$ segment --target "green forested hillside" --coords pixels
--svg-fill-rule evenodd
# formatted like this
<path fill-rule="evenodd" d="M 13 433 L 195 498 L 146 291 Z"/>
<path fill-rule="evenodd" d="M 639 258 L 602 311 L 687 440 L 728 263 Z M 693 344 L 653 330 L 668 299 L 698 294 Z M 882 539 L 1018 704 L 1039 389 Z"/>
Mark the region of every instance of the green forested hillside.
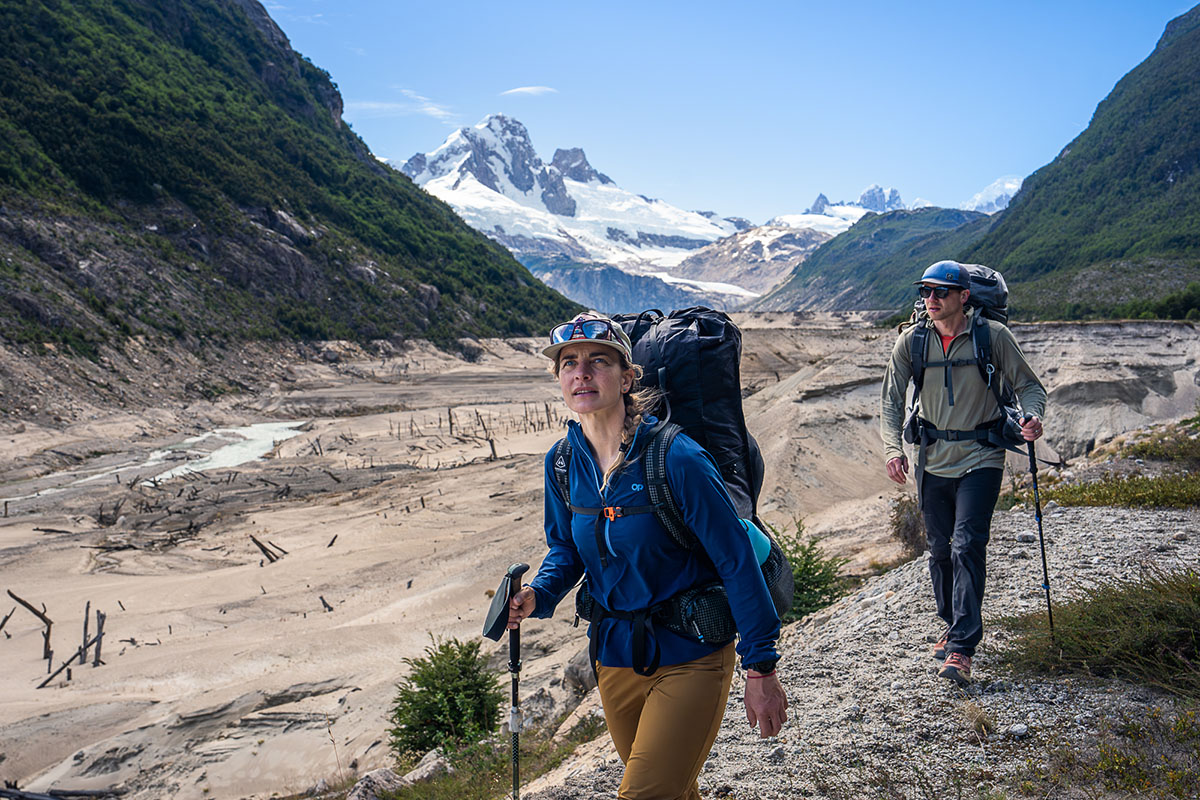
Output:
<path fill-rule="evenodd" d="M 364 338 L 414 334 L 445 342 L 464 335 L 517 334 L 543 330 L 575 306 L 539 283 L 502 248 L 469 228 L 446 206 L 378 162 L 341 119 L 341 98 L 328 74 L 291 50 L 286 38 L 254 0 L 0 0 L 0 337 L 19 342 L 58 341 L 84 351 L 135 332 L 184 338 L 241 337 Z"/>
<path fill-rule="evenodd" d="M 895 309 L 913 297 L 912 283 L 931 262 L 951 257 L 984 233 L 992 219 L 978 212 L 936 208 L 924 208 L 866 215 L 845 232 L 824 243 L 796 268 L 788 280 L 748 307 L 755 310 L 822 309 Z"/>
<path fill-rule="evenodd" d="M 1200 85 L 1200 11 L 1198 6 L 1170 23 L 1152 54 L 1124 77 L 1098 106 L 1089 126 L 1051 162 L 1026 179 L 1020 192 L 989 233 L 959 254 L 960 260 L 985 263 L 1004 272 L 1017 296 L 1053 315 L 1095 313 L 1156 291 L 1177 291 L 1200 276 Z"/>

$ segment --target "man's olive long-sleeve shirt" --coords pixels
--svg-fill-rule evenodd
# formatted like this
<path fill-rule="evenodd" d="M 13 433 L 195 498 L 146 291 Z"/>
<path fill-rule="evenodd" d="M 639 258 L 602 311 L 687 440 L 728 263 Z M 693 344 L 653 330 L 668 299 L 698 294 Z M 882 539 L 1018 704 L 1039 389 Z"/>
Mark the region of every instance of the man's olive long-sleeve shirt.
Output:
<path fill-rule="evenodd" d="M 971 430 L 1000 416 L 995 396 L 983 378 L 976 363 L 951 367 L 927 366 L 919 399 L 920 415 L 941 430 Z M 884 462 L 904 455 L 902 435 L 907 390 L 912 378 L 911 342 L 918 324 L 930 327 L 926 343 L 926 363 L 947 360 L 966 360 L 975 357 L 971 331 L 976 309 L 968 308 L 966 328 L 951 341 L 948 353 L 943 355 L 941 339 L 931 320 L 924 320 L 906 329 L 898 336 L 883 381 L 881 404 L 881 435 L 885 447 Z M 1005 325 L 988 319 L 994 361 L 1005 382 L 1013 388 L 1024 411 L 1043 417 L 1047 392 L 1030 367 L 1011 332 Z M 1006 451 L 971 440 L 954 441 L 934 440 L 926 447 L 925 470 L 942 477 L 957 478 L 979 468 L 1003 468 Z M 954 406 L 950 405 L 945 372 L 951 370 Z"/>

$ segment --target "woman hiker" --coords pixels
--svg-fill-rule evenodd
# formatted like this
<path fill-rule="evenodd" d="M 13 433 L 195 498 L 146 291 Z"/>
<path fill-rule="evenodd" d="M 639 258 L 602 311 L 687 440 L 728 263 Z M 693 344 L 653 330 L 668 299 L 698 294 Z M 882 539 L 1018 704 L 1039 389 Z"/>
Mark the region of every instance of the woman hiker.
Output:
<path fill-rule="evenodd" d="M 645 612 L 689 588 L 719 580 L 725 586 L 740 639 L 736 649 L 746 671 L 745 707 L 748 721 L 764 738 L 777 735 L 786 719 L 787 700 L 775 671 L 779 622 L 756 557 L 712 457 L 685 434 L 678 435 L 666 453 L 668 488 L 706 553 L 685 549 L 676 543 L 652 513 L 606 514 L 600 525 L 595 511 L 650 507 L 643 456 L 656 420 L 647 414 L 657 401 L 657 393 L 638 389 L 641 368 L 633 363 L 629 338 L 619 325 L 594 312 L 554 327 L 545 350 L 568 407 L 580 420 L 569 423 L 569 505 L 593 514 L 571 511 L 554 474 L 557 446 L 547 454 L 545 465 L 545 530 L 549 550 L 534 580 L 512 597 L 508 628 L 515 628 L 527 616 L 546 618 L 586 572 L 588 589 L 599 608 L 588 631 L 607 727 L 625 767 L 618 798 L 700 799 L 697 778 L 720 727 L 734 670 L 735 648 L 732 641 L 704 642 L 647 621 Z"/>

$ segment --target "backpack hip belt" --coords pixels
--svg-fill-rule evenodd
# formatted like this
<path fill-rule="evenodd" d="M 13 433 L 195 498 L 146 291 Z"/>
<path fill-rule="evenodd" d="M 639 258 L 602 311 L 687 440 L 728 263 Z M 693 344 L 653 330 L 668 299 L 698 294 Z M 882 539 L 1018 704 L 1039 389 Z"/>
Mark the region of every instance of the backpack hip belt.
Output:
<path fill-rule="evenodd" d="M 656 621 L 674 633 L 720 647 L 733 640 L 736 633 L 725 587 L 719 580 L 683 590 L 670 598 L 649 608 L 631 612 L 609 610 L 596 600 L 590 591 L 585 577 L 576 596 L 576 617 L 597 625 L 605 618 L 613 618 L 634 623 L 632 660 L 634 672 L 647 676 L 653 674 L 659 665 L 659 654 L 654 637 L 654 625 Z M 594 666 L 598 659 L 598 633 L 591 637 L 589 647 L 590 659 Z M 646 663 L 647 642 L 654 646 L 654 653 L 650 663 Z"/>

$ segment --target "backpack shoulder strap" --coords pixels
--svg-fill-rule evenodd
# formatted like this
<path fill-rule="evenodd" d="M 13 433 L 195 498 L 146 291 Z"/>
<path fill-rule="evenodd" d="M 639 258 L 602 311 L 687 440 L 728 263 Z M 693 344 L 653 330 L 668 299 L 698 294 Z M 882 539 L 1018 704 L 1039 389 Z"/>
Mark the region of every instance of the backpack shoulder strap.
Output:
<path fill-rule="evenodd" d="M 999 407 L 1003 409 L 1006 405 L 1011 405 L 1011 400 L 1008 396 L 1012 391 L 1004 382 L 999 374 L 999 367 L 994 361 L 994 351 L 992 345 L 990 326 L 986 317 L 977 310 L 975 321 L 972 327 L 972 340 L 977 363 L 981 376 L 995 397 Z"/>
<path fill-rule="evenodd" d="M 602 509 L 580 507 L 572 504 L 570 496 L 570 466 L 572 459 L 572 448 L 566 436 L 556 442 L 552 464 L 555 479 L 561 497 L 571 512 L 592 515 L 600 515 Z"/>
<path fill-rule="evenodd" d="M 572 448 L 566 436 L 556 442 L 552 464 L 555 480 L 564 503 L 570 507 L 570 481 L 569 472 L 572 453 Z"/>
<path fill-rule="evenodd" d="M 925 370 L 928 334 L 928 328 L 923 321 L 918 321 L 914 328 L 913 334 L 911 339 L 910 356 L 912 367 L 912 378 L 918 397 L 922 390 Z"/>
<path fill-rule="evenodd" d="M 698 549 L 699 542 L 683 520 L 682 512 L 671 492 L 668 484 L 665 464 L 668 450 L 678 434 L 682 432 L 682 428 L 674 423 L 668 423 L 657 430 L 644 452 L 647 489 L 657 519 L 676 543 L 688 550 Z"/>

